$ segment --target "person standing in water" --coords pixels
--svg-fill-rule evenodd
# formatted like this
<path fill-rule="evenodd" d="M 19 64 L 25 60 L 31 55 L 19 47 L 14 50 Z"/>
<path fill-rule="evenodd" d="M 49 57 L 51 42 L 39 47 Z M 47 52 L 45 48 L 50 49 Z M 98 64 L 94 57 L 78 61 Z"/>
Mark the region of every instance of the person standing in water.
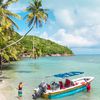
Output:
<path fill-rule="evenodd" d="M 87 88 L 87 92 L 90 92 L 91 88 L 90 82 L 89 84 L 88 82 L 86 86 Z"/>
<path fill-rule="evenodd" d="M 21 81 L 18 86 L 18 96 L 19 100 L 22 98 L 22 93 L 23 83 Z"/>

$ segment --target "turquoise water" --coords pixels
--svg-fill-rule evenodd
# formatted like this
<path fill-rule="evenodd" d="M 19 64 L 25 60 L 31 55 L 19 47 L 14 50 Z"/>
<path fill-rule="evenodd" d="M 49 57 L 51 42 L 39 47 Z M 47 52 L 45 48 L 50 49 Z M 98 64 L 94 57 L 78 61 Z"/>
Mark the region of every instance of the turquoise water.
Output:
<path fill-rule="evenodd" d="M 62 98 L 56 99 L 59 100 L 100 100 L 100 55 L 76 55 L 78 56 L 64 57 L 42 57 L 35 60 L 31 58 L 25 58 L 20 61 L 18 61 L 10 65 L 10 69 L 6 71 L 4 71 L 4 74 L 8 76 L 11 79 L 7 79 L 9 85 L 5 88 L 4 87 L 3 92 L 7 98 L 7 100 L 19 100 L 16 98 L 17 94 L 17 89 L 16 89 L 19 82 L 22 81 L 24 85 L 23 90 L 23 100 L 32 100 L 32 96 L 33 90 L 40 82 L 44 80 L 48 82 L 52 81 L 50 80 L 57 81 L 58 79 L 51 77 L 47 79 L 46 80 L 45 76 L 49 76 L 54 74 L 66 72 L 75 71 L 83 71 L 84 73 L 84 74 L 77 76 L 70 77 L 70 79 L 71 79 L 83 76 L 94 76 L 95 78 L 91 85 L 92 85 L 92 89 L 90 93 L 88 93 L 85 91 L 78 93 L 74 95 L 69 96 Z M 44 100 L 46 99 L 40 98 L 37 100 Z"/>

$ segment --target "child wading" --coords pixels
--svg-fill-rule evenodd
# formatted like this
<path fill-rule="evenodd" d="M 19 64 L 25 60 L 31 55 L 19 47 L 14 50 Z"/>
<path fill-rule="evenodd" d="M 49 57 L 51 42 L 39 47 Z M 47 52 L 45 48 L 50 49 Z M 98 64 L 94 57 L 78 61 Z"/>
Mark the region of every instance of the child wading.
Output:
<path fill-rule="evenodd" d="M 18 86 L 18 96 L 19 100 L 22 98 L 22 91 L 23 83 L 21 81 Z"/>

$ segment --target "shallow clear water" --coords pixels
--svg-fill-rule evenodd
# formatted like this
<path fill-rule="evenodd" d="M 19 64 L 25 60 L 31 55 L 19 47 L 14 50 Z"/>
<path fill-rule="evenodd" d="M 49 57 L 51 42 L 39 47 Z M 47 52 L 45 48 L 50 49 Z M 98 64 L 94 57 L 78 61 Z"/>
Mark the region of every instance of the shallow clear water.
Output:
<path fill-rule="evenodd" d="M 11 79 L 4 80 L 8 82 L 8 86 L 2 89 L 2 93 L 7 97 L 7 100 L 17 100 L 16 95 L 17 97 L 17 89 L 18 83 L 22 81 L 24 83 L 23 92 L 23 100 L 32 100 L 32 96 L 33 90 L 42 80 L 44 80 L 48 82 L 51 80 L 55 81 L 59 79 L 57 79 L 52 77 L 50 79 L 46 79 L 45 76 L 53 75 L 53 74 L 66 72 L 75 71 L 83 71 L 84 73 L 84 74 L 77 76 L 70 77 L 70 79 L 71 79 L 83 76 L 94 76 L 95 78 L 95 79 L 92 83 L 92 89 L 90 93 L 87 93 L 86 91 L 78 93 L 74 95 L 69 96 L 62 98 L 56 99 L 59 100 L 100 100 L 100 55 L 77 55 L 79 56 L 63 57 L 42 57 L 38 59 L 35 60 L 31 58 L 25 58 L 20 61 L 18 61 L 14 63 L 9 66 L 11 69 L 4 71 L 4 74 L 8 76 Z M 40 98 L 37 100 L 44 100 L 46 99 Z"/>

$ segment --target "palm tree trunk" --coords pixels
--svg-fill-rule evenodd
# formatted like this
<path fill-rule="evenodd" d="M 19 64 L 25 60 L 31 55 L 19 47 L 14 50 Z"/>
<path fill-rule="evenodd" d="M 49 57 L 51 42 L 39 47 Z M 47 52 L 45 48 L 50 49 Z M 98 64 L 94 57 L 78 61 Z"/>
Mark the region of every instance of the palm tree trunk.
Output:
<path fill-rule="evenodd" d="M 0 51 L 0 75 L 2 75 L 2 56 L 1 55 L 2 51 Z"/>

